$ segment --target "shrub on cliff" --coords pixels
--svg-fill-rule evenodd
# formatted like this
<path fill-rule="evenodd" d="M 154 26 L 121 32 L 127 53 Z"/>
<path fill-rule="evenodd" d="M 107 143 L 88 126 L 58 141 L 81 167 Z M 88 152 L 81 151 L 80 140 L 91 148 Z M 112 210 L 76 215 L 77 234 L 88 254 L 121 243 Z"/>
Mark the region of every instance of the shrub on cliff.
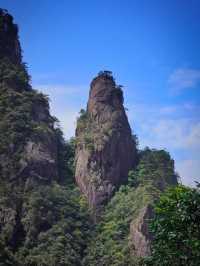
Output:
<path fill-rule="evenodd" d="M 151 225 L 151 229 L 155 237 L 152 246 L 152 256 L 146 261 L 147 265 L 158 266 L 166 266 L 170 265 L 177 266 L 182 266 L 186 265 L 195 266 L 200 266 L 200 221 L 200 193 L 199 189 L 194 189 L 183 186 L 177 186 L 168 190 L 161 196 L 159 201 L 155 207 L 155 217 Z"/>

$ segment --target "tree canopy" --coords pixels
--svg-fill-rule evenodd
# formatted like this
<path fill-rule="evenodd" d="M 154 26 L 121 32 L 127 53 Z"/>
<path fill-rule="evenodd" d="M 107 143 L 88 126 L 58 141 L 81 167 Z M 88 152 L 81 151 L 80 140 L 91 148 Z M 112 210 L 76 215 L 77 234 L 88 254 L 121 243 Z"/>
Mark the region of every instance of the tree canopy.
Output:
<path fill-rule="evenodd" d="M 155 207 L 155 217 L 151 224 L 151 229 L 154 236 L 154 239 L 152 247 L 152 256 L 147 261 L 147 265 L 158 266 L 166 266 L 170 265 L 177 266 L 186 266 L 184 265 L 196 266 L 200 265 L 200 193 L 199 189 L 194 189 L 180 185 L 173 188 L 168 189 L 160 198 Z"/>

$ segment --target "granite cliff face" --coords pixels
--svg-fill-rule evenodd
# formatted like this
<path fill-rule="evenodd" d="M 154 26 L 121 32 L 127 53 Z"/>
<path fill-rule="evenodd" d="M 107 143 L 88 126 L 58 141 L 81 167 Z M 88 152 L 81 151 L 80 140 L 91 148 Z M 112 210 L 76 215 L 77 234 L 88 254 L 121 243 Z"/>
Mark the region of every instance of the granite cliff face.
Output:
<path fill-rule="evenodd" d="M 81 115 L 77 122 L 76 137 L 77 146 L 75 159 L 76 165 L 75 177 L 78 185 L 88 199 L 90 207 L 94 210 L 99 210 L 104 202 L 105 204 L 119 186 L 127 181 L 129 170 L 135 166 L 137 158 L 135 141 L 132 135 L 123 104 L 123 93 L 121 87 L 117 86 L 110 72 L 106 71 L 104 72 L 100 72 L 98 76 L 94 78 L 91 84 L 88 103 L 87 107 L 87 111 L 82 110 Z"/>
<path fill-rule="evenodd" d="M 48 181 L 58 177 L 57 171 L 56 160 L 57 155 L 56 138 L 54 128 L 54 118 L 49 115 L 49 107 L 47 98 L 43 95 L 33 90 L 29 83 L 29 77 L 24 63 L 23 65 L 20 44 L 18 38 L 18 28 L 13 22 L 13 18 L 6 11 L 1 9 L 0 13 L 0 97 L 1 121 L 0 126 L 1 140 L 2 144 L 0 154 L 0 173 L 2 178 L 4 177 L 12 181 L 16 180 L 27 181 L 26 184 L 41 180 Z"/>
<path fill-rule="evenodd" d="M 22 220 L 26 218 L 27 213 L 24 209 L 24 195 L 32 191 L 42 184 L 50 184 L 52 180 L 58 180 L 57 155 L 58 154 L 56 130 L 54 126 L 55 119 L 49 114 L 49 106 L 47 97 L 31 88 L 28 75 L 25 64 L 22 62 L 22 58 L 20 44 L 18 38 L 18 28 L 13 22 L 13 18 L 4 10 L 0 9 L 0 232 L 2 237 L 7 231 L 6 241 L 14 248 L 18 245 L 22 238 L 26 238 L 26 233 L 23 228 L 22 224 Z"/>

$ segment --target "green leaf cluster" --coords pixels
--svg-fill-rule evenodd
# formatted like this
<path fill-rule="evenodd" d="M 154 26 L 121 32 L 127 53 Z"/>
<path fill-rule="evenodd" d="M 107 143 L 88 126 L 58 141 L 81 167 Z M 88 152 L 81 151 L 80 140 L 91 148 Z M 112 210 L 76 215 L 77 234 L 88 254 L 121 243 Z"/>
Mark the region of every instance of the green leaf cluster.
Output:
<path fill-rule="evenodd" d="M 73 139 L 69 141 L 65 141 L 60 128 L 56 125 L 58 121 L 49 114 L 49 108 L 48 97 L 32 89 L 29 84 L 29 79 L 24 64 L 16 65 L 5 59 L 0 62 L 0 173 L 0 265 L 25 266 L 48 266 L 81 265 L 82 258 L 90 233 L 89 234 L 90 220 L 88 214 L 87 204 L 74 184 L 74 162 L 75 144 Z M 53 182 L 42 183 L 38 183 L 27 189 L 25 183 L 29 176 L 26 176 L 26 181 L 18 175 L 24 154 L 25 145 L 29 141 L 36 143 L 55 143 L 57 154 L 59 179 L 52 177 Z"/>
<path fill-rule="evenodd" d="M 167 186 L 172 184 L 168 183 L 171 177 L 175 175 L 173 166 L 173 162 L 168 153 L 164 151 L 145 149 L 144 151 L 140 151 L 139 156 L 139 162 L 137 168 L 129 172 L 128 180 L 128 184 L 120 187 L 119 192 L 118 190 L 105 208 L 101 221 L 95 228 L 91 241 L 88 246 L 85 258 L 84 259 L 84 265 L 90 266 L 99 265 L 126 266 L 131 266 L 142 265 L 142 261 L 134 256 L 131 248 L 129 236 L 130 232 L 130 223 L 136 219 L 143 208 L 150 204 L 153 204 L 155 200 L 159 198 L 163 187 L 155 186 L 155 184 L 160 177 Z"/>
<path fill-rule="evenodd" d="M 182 266 L 186 265 L 195 266 L 200 265 L 200 193 L 199 189 L 194 189 L 180 185 L 176 187 L 168 189 L 160 198 L 155 207 L 155 217 L 151 224 L 151 230 L 154 235 L 154 239 L 152 247 L 152 256 L 146 260 L 147 265 L 160 266 L 169 266 L 167 265 Z"/>

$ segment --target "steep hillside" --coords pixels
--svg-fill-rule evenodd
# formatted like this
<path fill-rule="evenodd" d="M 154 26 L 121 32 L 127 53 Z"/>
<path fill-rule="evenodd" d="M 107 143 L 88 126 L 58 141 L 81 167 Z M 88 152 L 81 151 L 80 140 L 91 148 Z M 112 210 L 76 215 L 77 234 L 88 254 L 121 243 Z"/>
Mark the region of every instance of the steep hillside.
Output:
<path fill-rule="evenodd" d="M 177 184 L 177 177 L 174 171 L 174 163 L 167 152 L 163 150 L 159 151 L 155 150 L 146 149 L 143 151 L 139 152 L 139 162 L 136 169 L 129 173 L 129 180 L 127 185 L 122 185 L 119 190 L 110 201 L 106 207 L 101 221 L 96 228 L 94 232 L 87 250 L 87 254 L 84 260 L 84 265 L 98 265 L 129 266 L 143 265 L 142 262 L 143 258 L 150 254 L 150 244 L 152 236 L 148 228 L 148 221 L 153 215 L 153 210 L 152 206 L 154 202 L 168 185 L 172 185 Z"/>
<path fill-rule="evenodd" d="M 54 124 L 57 120 L 49 114 L 49 106 L 47 96 L 41 94 L 32 89 L 29 82 L 29 76 L 25 65 L 21 60 L 21 51 L 18 38 L 17 26 L 13 24 L 13 20 L 11 16 L 5 12 L 1 10 L 0 17 L 1 28 L 0 33 L 1 38 L 0 55 L 0 115 L 0 132 L 1 136 L 0 143 L 1 150 L 0 161 L 1 176 L 6 180 L 21 182 L 28 189 L 33 183 L 42 182 L 49 182 L 53 179 L 58 179 L 57 158 L 58 149 L 57 144 L 57 136 Z"/>
<path fill-rule="evenodd" d="M 4 10 L 0 10 L 0 246 L 0 265 L 60 265 L 61 261 L 67 261 L 68 265 L 80 265 L 82 250 L 85 245 L 84 241 L 88 234 L 84 235 L 87 230 L 87 215 L 80 203 L 81 199 L 78 191 L 72 183 L 73 145 L 64 142 L 60 129 L 56 126 L 57 120 L 49 114 L 48 97 L 32 89 L 26 67 L 22 60 L 21 50 L 18 38 L 18 28 L 13 22 L 13 18 Z"/>

